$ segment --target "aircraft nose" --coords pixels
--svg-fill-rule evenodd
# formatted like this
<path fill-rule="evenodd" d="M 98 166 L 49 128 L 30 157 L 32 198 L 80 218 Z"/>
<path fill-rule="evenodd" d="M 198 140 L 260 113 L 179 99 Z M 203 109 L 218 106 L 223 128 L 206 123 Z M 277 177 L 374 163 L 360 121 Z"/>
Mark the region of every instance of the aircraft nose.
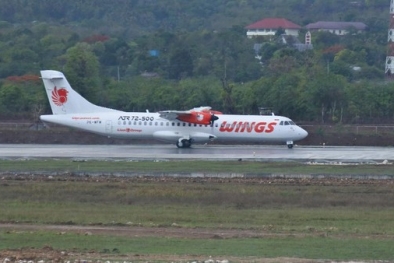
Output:
<path fill-rule="evenodd" d="M 300 139 L 302 139 L 308 136 L 308 132 L 302 128 L 300 126 L 299 128 L 299 132 L 298 132 L 300 136 Z"/>

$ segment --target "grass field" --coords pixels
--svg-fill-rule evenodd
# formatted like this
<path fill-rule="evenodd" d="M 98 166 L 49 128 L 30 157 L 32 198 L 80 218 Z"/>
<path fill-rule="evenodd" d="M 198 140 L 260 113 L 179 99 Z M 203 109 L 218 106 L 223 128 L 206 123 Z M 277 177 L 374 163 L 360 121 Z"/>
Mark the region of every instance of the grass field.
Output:
<path fill-rule="evenodd" d="M 294 174 L 375 175 L 394 175 L 392 166 L 312 166 L 296 163 L 212 162 L 84 162 L 32 160 L 28 161 L 0 161 L 0 170 L 3 174 L 0 184 L 0 222 L 17 224 L 26 223 L 40 225 L 74 225 L 122 227 L 172 228 L 251 230 L 265 234 L 264 238 L 259 236 L 205 239 L 194 237 L 128 237 L 110 234 L 87 236 L 71 232 L 60 235 L 55 231 L 11 231 L 0 228 L 0 250 L 27 247 L 41 248 L 48 245 L 58 249 L 76 249 L 82 252 L 94 250 L 98 253 L 109 253 L 115 257 L 119 254 L 132 254 L 231 256 L 243 258 L 252 257 L 281 257 L 344 260 L 394 260 L 392 249 L 394 245 L 394 180 L 330 178 L 323 179 L 303 178 L 286 179 L 280 178 L 261 178 L 265 174 Z M 79 170 L 110 173 L 114 171 L 130 171 L 138 173 L 175 172 L 238 173 L 255 174 L 254 178 L 201 178 L 135 177 L 54 175 L 48 176 L 14 175 L 24 171 L 45 171 L 72 172 L 77 164 Z"/>
<path fill-rule="evenodd" d="M 234 173 L 257 176 L 261 176 L 269 174 L 285 174 L 292 175 L 296 174 L 307 175 L 380 175 L 394 176 L 394 165 L 381 165 L 383 164 L 371 165 L 312 165 L 296 162 L 257 162 L 245 161 L 241 162 L 235 161 L 164 161 L 160 162 L 148 161 L 102 161 L 90 160 L 92 161 L 80 160 L 61 159 L 53 160 L 38 159 L 36 160 L 0 160 L 0 172 L 36 172 L 83 173 L 100 173 L 109 175 L 116 173 L 138 173 L 142 175 L 147 174 L 200 173 Z"/>
<path fill-rule="evenodd" d="M 189 255 L 192 261 L 194 255 L 203 255 L 217 257 L 225 256 L 243 258 L 253 257 L 260 258 L 273 258 L 286 256 L 296 258 L 344 260 L 351 260 L 355 259 L 372 260 L 376 259 L 387 260 L 393 259 L 392 254 L 388 252 L 393 248 L 393 240 L 373 240 L 349 238 L 313 237 L 307 237 L 297 238 L 290 236 L 278 238 L 270 238 L 260 239 L 252 238 L 246 239 L 242 238 L 234 239 L 203 239 L 156 238 L 133 238 L 98 236 L 88 236 L 73 234 L 60 235 L 56 233 L 44 232 L 20 232 L 8 234 L 0 234 L 1 241 L 0 249 L 26 247 L 44 247 L 50 243 L 53 248 L 58 249 L 88 252 L 92 250 L 107 254 L 111 252 L 114 259 L 117 255 L 128 254 Z"/>

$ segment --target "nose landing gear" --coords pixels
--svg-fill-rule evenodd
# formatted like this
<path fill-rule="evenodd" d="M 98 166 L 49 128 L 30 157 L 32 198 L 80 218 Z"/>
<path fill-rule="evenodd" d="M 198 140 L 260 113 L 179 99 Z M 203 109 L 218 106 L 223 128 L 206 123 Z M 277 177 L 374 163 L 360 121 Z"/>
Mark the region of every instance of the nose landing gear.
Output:
<path fill-rule="evenodd" d="M 294 144 L 293 145 L 293 141 L 287 141 L 286 143 L 288 148 L 291 149 L 292 149 Z"/>

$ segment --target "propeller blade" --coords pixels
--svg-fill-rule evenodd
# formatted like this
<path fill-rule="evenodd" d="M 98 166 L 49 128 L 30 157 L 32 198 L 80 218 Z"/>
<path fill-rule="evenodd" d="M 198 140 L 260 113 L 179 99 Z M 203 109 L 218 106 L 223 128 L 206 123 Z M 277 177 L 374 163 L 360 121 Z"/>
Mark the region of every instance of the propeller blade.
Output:
<path fill-rule="evenodd" d="M 218 117 L 213 114 L 211 115 L 210 124 L 213 125 L 214 121 L 218 120 L 220 118 Z"/>

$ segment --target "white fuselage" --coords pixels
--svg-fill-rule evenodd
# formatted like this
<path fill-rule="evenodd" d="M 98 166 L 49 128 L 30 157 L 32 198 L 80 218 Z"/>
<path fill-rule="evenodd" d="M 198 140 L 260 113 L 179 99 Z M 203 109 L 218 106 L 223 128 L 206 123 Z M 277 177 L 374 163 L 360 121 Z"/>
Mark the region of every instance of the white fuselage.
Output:
<path fill-rule="evenodd" d="M 213 125 L 203 125 L 190 123 L 177 120 L 170 120 L 162 118 L 159 113 L 139 112 L 122 112 L 103 112 L 78 114 L 48 115 L 42 115 L 41 120 L 84 130 L 98 134 L 116 138 L 133 139 L 155 139 L 164 141 L 175 142 L 181 137 L 187 138 L 197 143 L 204 143 L 214 139 L 218 141 L 256 142 L 284 142 L 300 140 L 306 137 L 308 133 L 303 129 L 292 122 L 289 118 L 280 116 L 260 115 L 217 115 L 218 118 Z"/>

